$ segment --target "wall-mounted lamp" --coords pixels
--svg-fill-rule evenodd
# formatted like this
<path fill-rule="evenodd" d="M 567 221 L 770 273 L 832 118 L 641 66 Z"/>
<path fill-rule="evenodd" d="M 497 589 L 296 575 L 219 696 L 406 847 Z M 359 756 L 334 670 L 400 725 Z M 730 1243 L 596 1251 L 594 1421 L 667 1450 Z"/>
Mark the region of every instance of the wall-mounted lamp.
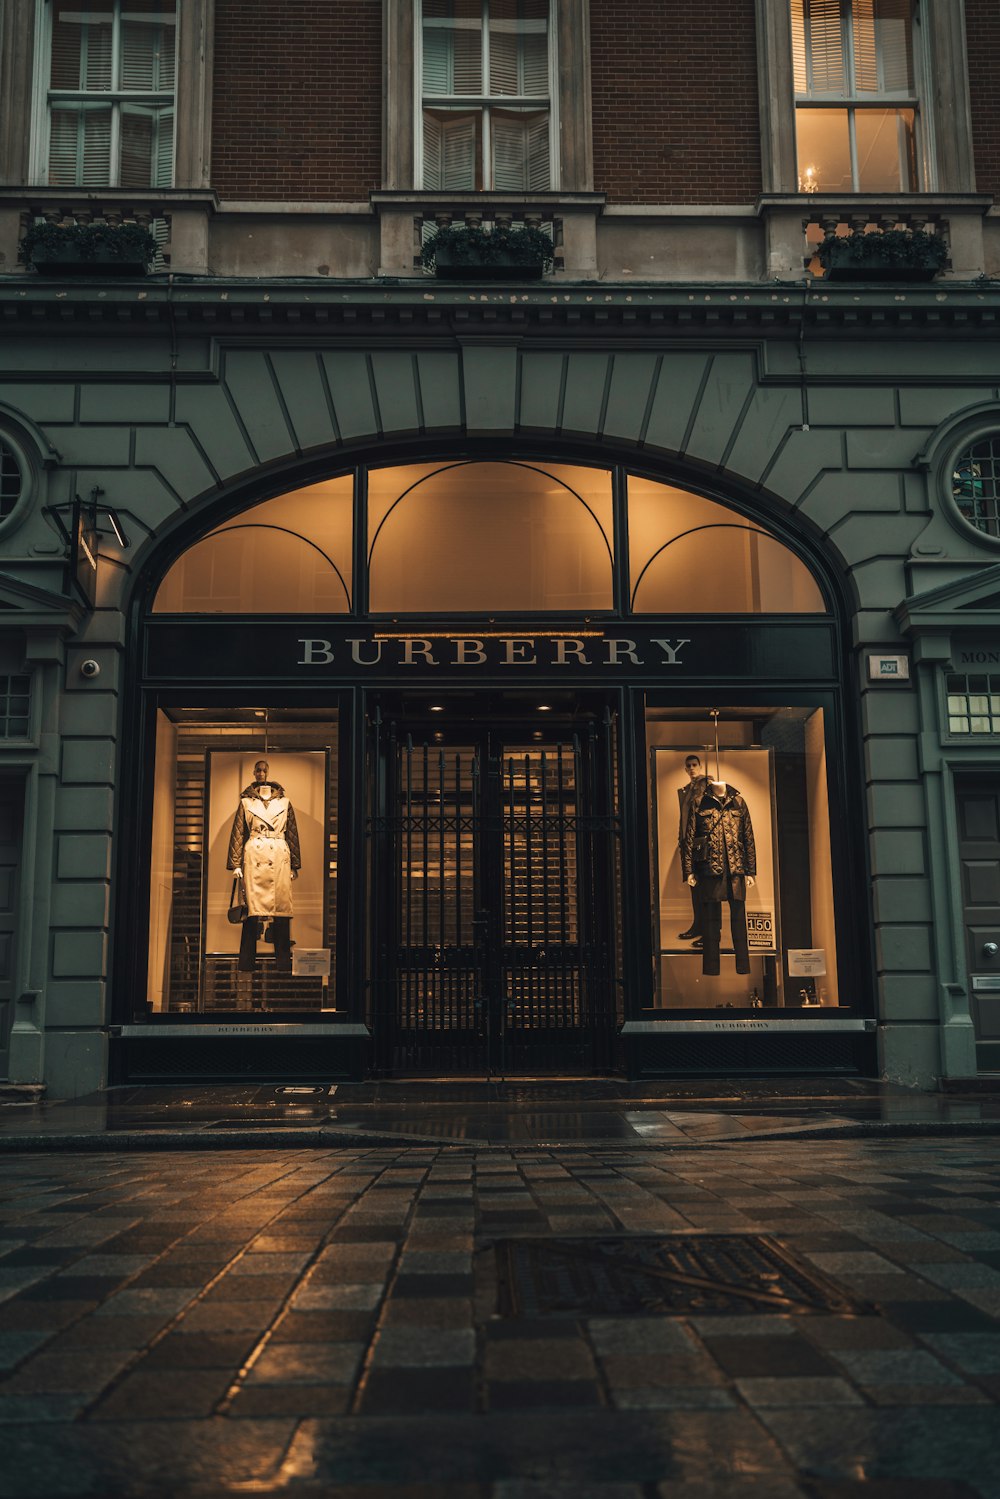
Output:
<path fill-rule="evenodd" d="M 86 502 L 77 494 L 69 505 L 43 507 L 43 513 L 51 517 L 68 548 L 68 565 L 69 581 L 77 587 L 88 606 L 93 607 L 95 599 L 100 537 L 104 534 L 112 534 L 123 549 L 130 547 L 130 540 L 115 509 L 109 506 L 100 506 L 98 502 L 105 492 L 100 486 L 93 486 Z M 69 526 L 63 514 L 67 510 L 70 516 Z M 106 518 L 107 526 L 101 526 L 101 516 Z"/>

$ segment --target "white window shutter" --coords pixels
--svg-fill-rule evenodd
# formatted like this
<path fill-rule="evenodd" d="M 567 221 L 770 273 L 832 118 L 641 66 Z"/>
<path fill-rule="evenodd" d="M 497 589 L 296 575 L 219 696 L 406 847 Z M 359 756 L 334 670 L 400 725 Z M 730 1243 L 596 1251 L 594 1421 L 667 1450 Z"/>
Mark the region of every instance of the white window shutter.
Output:
<path fill-rule="evenodd" d="M 842 96 L 846 93 L 845 60 L 845 40 L 842 5 L 842 0 L 803 0 L 804 9 L 807 93 L 814 95 L 819 94 Z"/>
<path fill-rule="evenodd" d="M 157 90 L 174 92 L 176 84 L 176 23 L 168 23 L 160 25 L 158 41 L 158 71 Z"/>
<path fill-rule="evenodd" d="M 423 138 L 423 189 L 431 191 L 463 191 L 474 189 L 476 182 L 477 121 L 475 116 L 460 115 L 452 119 L 425 110 Z"/>
<path fill-rule="evenodd" d="M 123 19 L 121 31 L 121 87 L 126 90 L 147 93 L 173 90 L 174 85 L 175 61 L 175 26 L 134 19 Z"/>
<path fill-rule="evenodd" d="M 490 92 L 496 96 L 514 96 L 547 97 L 549 90 L 548 61 L 548 0 L 490 0 Z"/>
<path fill-rule="evenodd" d="M 873 0 L 854 0 L 853 11 L 853 33 L 855 88 L 858 93 L 875 93 L 879 91 L 878 50 L 876 40 L 875 17 Z"/>
<path fill-rule="evenodd" d="M 442 138 L 441 188 L 445 191 L 460 191 L 471 190 L 476 187 L 477 123 L 475 116 L 462 115 L 444 123 Z"/>
<path fill-rule="evenodd" d="M 144 188 L 151 186 L 151 166 L 153 150 L 154 122 L 154 110 L 148 107 L 123 104 L 121 114 L 121 151 L 120 182 L 123 187 Z"/>
<path fill-rule="evenodd" d="M 483 90 L 483 70 L 481 26 L 477 21 L 453 32 L 453 92 L 457 95 L 480 95 Z"/>
<path fill-rule="evenodd" d="M 173 185 L 174 156 L 174 126 L 175 112 L 173 108 L 162 108 L 157 111 L 157 129 L 155 147 L 153 157 L 153 178 L 152 185 L 156 187 L 169 187 Z"/>
<path fill-rule="evenodd" d="M 83 47 L 84 27 L 77 21 L 66 18 L 60 7 L 53 18 L 51 40 L 50 81 L 53 88 L 78 90 L 83 84 Z"/>
<path fill-rule="evenodd" d="M 71 186 L 104 186 L 110 181 L 111 109 L 73 105 L 53 109 L 50 128 L 49 181 L 52 185 Z"/>
<path fill-rule="evenodd" d="M 875 32 L 879 64 L 879 87 L 881 92 L 912 95 L 914 88 L 913 37 L 913 12 L 912 0 L 875 0 L 874 9 Z"/>
<path fill-rule="evenodd" d="M 804 5 L 804 0 L 791 0 L 791 24 L 794 88 L 796 95 L 805 95 L 808 90 L 808 81 Z"/>
<path fill-rule="evenodd" d="M 51 87 L 62 89 L 108 91 L 112 86 L 112 59 L 113 7 L 109 0 L 96 0 L 84 9 L 79 5 L 58 5 L 53 16 L 50 71 Z"/>
<path fill-rule="evenodd" d="M 110 108 L 85 108 L 82 113 L 82 160 L 78 184 L 84 186 L 102 186 L 111 182 L 111 158 L 110 154 L 112 113 Z"/>
<path fill-rule="evenodd" d="M 136 92 L 152 92 L 155 86 L 154 79 L 157 59 L 156 34 L 158 29 L 142 22 L 123 21 L 121 32 L 121 88 Z"/>
<path fill-rule="evenodd" d="M 440 96 L 447 95 L 451 91 L 450 86 L 453 73 L 452 64 L 451 33 L 440 28 L 425 27 L 423 34 L 423 91 L 425 95 Z"/>
<path fill-rule="evenodd" d="M 81 122 L 79 110 L 73 107 L 53 108 L 50 119 L 48 181 L 53 186 L 65 186 L 76 185 L 81 142 Z"/>
<path fill-rule="evenodd" d="M 523 124 L 515 117 L 494 112 L 492 119 L 492 164 L 493 186 L 496 191 L 518 192 L 526 189 L 526 139 Z"/>
<path fill-rule="evenodd" d="M 517 96 L 521 91 L 518 38 L 513 29 L 492 21 L 490 31 L 490 93 L 495 96 Z"/>
<path fill-rule="evenodd" d="M 480 95 L 483 91 L 483 57 L 481 12 L 478 0 L 455 0 L 454 5 L 446 0 L 424 0 L 423 17 L 423 91 L 425 96 Z"/>
<path fill-rule="evenodd" d="M 83 51 L 82 84 L 89 91 L 107 91 L 113 87 L 112 70 L 113 47 L 112 34 L 112 21 L 109 13 L 108 19 L 97 21 L 88 20 L 81 29 L 83 33 L 82 41 Z"/>
<path fill-rule="evenodd" d="M 549 119 L 547 115 L 531 116 L 527 133 L 527 187 L 530 192 L 544 192 L 550 189 L 551 181 L 549 153 L 550 142 Z"/>
<path fill-rule="evenodd" d="M 423 124 L 423 180 L 422 185 L 424 190 L 440 190 L 442 185 L 441 177 L 442 163 L 442 144 L 443 132 L 441 119 L 425 110 Z"/>
<path fill-rule="evenodd" d="M 543 23 L 541 30 L 533 29 L 522 36 L 522 94 L 532 97 L 547 97 L 549 92 L 548 42 L 547 31 Z"/>

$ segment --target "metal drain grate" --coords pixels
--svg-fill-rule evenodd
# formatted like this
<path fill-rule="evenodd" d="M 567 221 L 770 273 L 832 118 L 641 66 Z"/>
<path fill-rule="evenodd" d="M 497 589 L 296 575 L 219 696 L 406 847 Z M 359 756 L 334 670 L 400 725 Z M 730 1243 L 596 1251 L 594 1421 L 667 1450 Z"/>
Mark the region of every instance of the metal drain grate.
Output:
<path fill-rule="evenodd" d="M 500 1315 L 507 1317 L 570 1317 L 784 1313 L 799 1314 L 830 1312 L 859 1314 L 873 1311 L 768 1236 L 692 1234 L 657 1237 L 525 1238 L 499 1240 L 496 1245 Z"/>

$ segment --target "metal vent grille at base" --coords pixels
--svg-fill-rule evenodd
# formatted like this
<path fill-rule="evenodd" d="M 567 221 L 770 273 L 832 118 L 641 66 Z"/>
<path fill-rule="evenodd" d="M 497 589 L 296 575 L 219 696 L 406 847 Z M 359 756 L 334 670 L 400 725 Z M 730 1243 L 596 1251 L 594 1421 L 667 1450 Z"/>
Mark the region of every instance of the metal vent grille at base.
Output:
<path fill-rule="evenodd" d="M 496 1245 L 500 1315 L 508 1318 L 697 1315 L 861 1313 L 874 1311 L 768 1236 L 756 1235 L 680 1234 L 660 1237 L 527 1238 L 499 1240 Z"/>

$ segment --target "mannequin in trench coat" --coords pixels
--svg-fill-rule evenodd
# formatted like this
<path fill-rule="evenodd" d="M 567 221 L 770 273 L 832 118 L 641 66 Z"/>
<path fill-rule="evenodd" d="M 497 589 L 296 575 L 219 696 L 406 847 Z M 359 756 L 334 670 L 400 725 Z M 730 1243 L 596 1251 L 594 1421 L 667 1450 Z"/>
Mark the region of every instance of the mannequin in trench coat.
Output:
<path fill-rule="evenodd" d="M 240 971 L 253 970 L 257 942 L 264 926 L 275 945 L 276 966 L 280 971 L 290 969 L 290 921 L 292 914 L 291 881 L 297 878 L 302 861 L 294 810 L 281 784 L 269 780 L 269 763 L 261 759 L 254 767 L 254 782 L 243 790 L 233 821 L 227 863 L 228 870 L 241 873 L 248 915 L 243 924 L 239 966 Z"/>

